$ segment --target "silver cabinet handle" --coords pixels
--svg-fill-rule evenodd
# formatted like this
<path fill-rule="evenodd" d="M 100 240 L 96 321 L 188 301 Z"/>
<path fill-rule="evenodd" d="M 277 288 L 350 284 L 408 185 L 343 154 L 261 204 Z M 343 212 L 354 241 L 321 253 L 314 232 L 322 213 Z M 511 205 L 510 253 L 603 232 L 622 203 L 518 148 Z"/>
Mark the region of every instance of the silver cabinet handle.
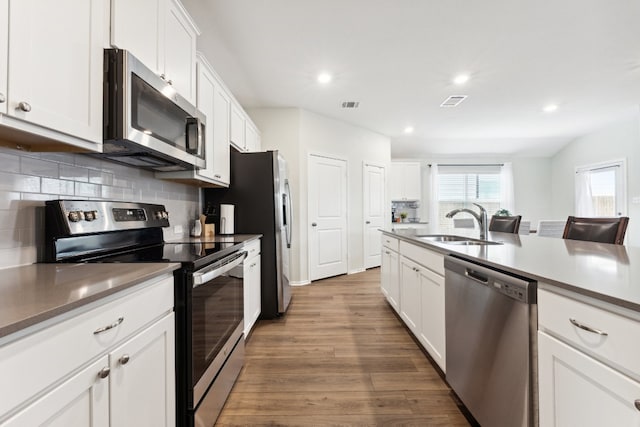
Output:
<path fill-rule="evenodd" d="M 170 85 L 174 84 L 173 83 L 171 79 L 170 79 L 166 82 Z"/>
<path fill-rule="evenodd" d="M 29 103 L 23 101 L 18 104 L 18 108 L 23 111 L 25 112 L 29 112 L 31 111 L 31 107 Z"/>
<path fill-rule="evenodd" d="M 126 365 L 130 360 L 130 356 L 128 354 L 124 354 L 124 355 L 120 357 L 119 361 L 121 365 Z"/>
<path fill-rule="evenodd" d="M 365 224 L 370 224 L 370 221 L 366 221 Z"/>
<path fill-rule="evenodd" d="M 109 367 L 105 367 L 98 372 L 98 376 L 100 379 L 104 379 L 108 377 L 110 373 L 110 369 Z"/>
<path fill-rule="evenodd" d="M 317 225 L 316 221 L 315 223 L 314 221 L 311 225 L 314 227 L 318 226 Z"/>
<path fill-rule="evenodd" d="M 4 103 L 6 100 L 6 98 L 4 94 L 0 93 L 0 103 Z"/>
<path fill-rule="evenodd" d="M 165 81 L 166 81 L 166 76 L 163 72 L 161 75 L 160 73 L 160 78 Z"/>
<path fill-rule="evenodd" d="M 99 334 L 114 328 L 121 324 L 124 320 L 124 317 L 120 317 L 113 323 L 104 327 L 99 328 L 94 331 L 93 334 Z"/>
<path fill-rule="evenodd" d="M 570 322 L 575 326 L 586 331 L 594 333 L 599 335 L 606 336 L 609 334 L 603 331 L 586 325 L 572 318 L 569 318 Z"/>
<path fill-rule="evenodd" d="M 385 251 L 386 254 L 390 255 L 390 252 L 389 251 Z"/>
<path fill-rule="evenodd" d="M 636 408 L 636 409 L 640 411 L 640 399 L 636 399 L 634 403 L 634 404 Z"/>
<path fill-rule="evenodd" d="M 221 177 L 221 175 L 219 174 L 215 174 L 214 177 L 220 179 Z"/>

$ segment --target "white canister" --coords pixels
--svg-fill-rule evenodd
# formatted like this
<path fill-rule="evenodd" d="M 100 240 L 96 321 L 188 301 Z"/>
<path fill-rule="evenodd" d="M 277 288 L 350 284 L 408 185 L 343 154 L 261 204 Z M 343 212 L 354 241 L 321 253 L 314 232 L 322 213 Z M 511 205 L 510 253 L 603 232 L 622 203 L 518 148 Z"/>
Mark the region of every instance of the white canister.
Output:
<path fill-rule="evenodd" d="M 228 204 L 220 204 L 220 234 L 234 234 L 234 205 Z"/>

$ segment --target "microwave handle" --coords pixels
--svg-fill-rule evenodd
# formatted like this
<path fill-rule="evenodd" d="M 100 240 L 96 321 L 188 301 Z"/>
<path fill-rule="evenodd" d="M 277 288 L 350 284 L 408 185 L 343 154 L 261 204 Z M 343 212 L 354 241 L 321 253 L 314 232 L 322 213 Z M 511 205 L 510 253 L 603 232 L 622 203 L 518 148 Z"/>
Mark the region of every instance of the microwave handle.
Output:
<path fill-rule="evenodd" d="M 201 156 L 203 147 L 202 140 L 204 136 L 202 133 L 202 125 L 201 120 L 195 117 L 188 117 L 186 120 L 186 151 L 191 154 Z"/>
<path fill-rule="evenodd" d="M 235 254 L 228 257 L 220 262 L 215 264 L 210 268 L 201 270 L 198 272 L 193 273 L 193 289 L 212 280 L 222 275 L 242 263 L 247 256 L 247 251 L 241 251 L 240 254 Z"/>

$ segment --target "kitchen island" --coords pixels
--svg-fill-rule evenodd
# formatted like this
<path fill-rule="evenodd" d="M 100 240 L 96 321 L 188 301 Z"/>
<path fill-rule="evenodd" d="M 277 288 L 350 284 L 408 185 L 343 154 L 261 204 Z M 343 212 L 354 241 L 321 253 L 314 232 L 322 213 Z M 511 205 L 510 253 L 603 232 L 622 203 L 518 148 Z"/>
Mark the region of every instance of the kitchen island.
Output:
<path fill-rule="evenodd" d="M 468 314 L 452 311 L 449 299 L 449 270 L 445 270 L 445 260 L 448 256 L 466 260 L 471 269 L 468 275 L 475 276 L 473 265 L 482 266 L 534 281 L 538 288 L 531 305 L 529 333 L 532 351 L 530 361 L 521 366 L 531 374 L 531 417 L 521 425 L 562 426 L 637 425 L 640 418 L 640 326 L 640 248 L 608 244 L 493 232 L 488 235 L 489 244 L 465 243 L 448 236 L 437 242 L 429 230 L 384 230 L 382 238 L 383 247 L 381 281 L 382 290 L 390 304 L 434 361 L 446 374 L 451 357 L 459 356 L 459 351 L 449 345 L 451 322 Z M 488 340 L 469 340 L 472 345 L 509 347 L 499 334 Z M 471 299 L 469 309 L 488 313 L 494 306 L 482 306 L 487 302 L 482 298 Z M 477 230 L 460 230 L 457 235 L 477 240 Z M 467 286 L 502 286 L 497 283 L 471 280 Z M 502 363 L 491 363 L 482 369 L 501 369 Z"/>

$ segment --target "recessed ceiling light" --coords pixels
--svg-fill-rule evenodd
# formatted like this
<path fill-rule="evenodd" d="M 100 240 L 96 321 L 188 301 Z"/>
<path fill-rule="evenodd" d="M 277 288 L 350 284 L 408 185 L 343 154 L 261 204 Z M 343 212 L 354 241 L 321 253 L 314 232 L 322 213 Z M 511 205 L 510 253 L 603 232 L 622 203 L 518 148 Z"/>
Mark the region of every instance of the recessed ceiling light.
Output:
<path fill-rule="evenodd" d="M 543 109 L 544 112 L 553 112 L 557 110 L 558 108 L 558 106 L 554 104 L 550 104 L 543 107 Z"/>
<path fill-rule="evenodd" d="M 320 73 L 317 77 L 317 81 L 320 83 L 325 84 L 329 83 L 332 79 L 332 77 L 329 73 L 323 72 L 324 73 Z"/>
<path fill-rule="evenodd" d="M 412 126 L 407 126 L 406 128 L 405 126 L 404 132 L 405 134 L 409 134 L 413 133 L 414 129 Z"/>
<path fill-rule="evenodd" d="M 453 82 L 457 85 L 462 85 L 466 83 L 469 80 L 470 76 L 466 74 L 459 74 L 461 75 L 457 75 L 453 80 Z"/>

